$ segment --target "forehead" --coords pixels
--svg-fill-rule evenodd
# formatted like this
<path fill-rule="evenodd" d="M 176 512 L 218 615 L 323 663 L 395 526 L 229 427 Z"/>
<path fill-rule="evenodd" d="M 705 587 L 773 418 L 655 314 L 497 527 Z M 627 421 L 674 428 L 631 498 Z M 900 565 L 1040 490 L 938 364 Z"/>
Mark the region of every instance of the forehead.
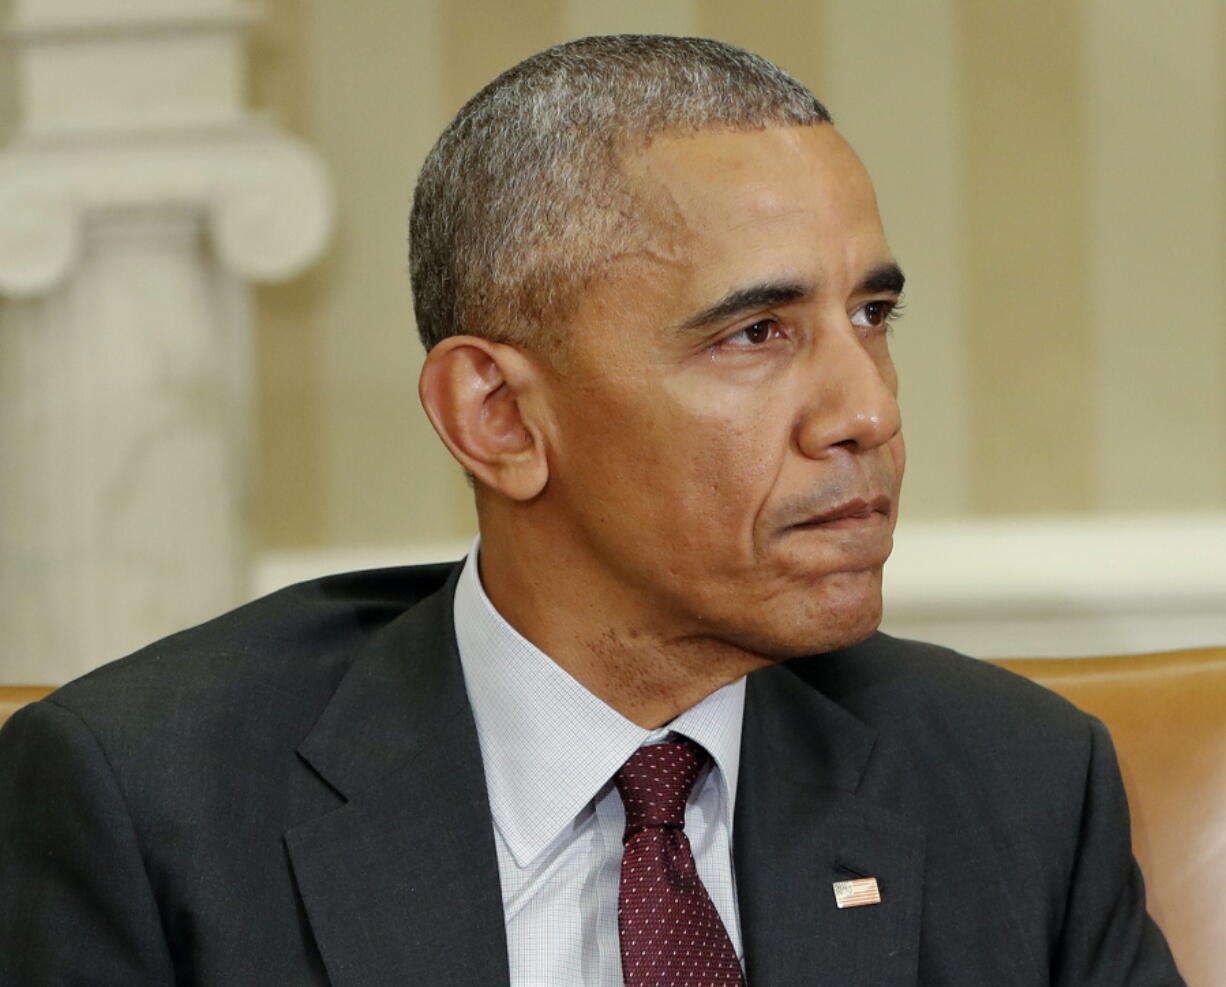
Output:
<path fill-rule="evenodd" d="M 751 281 L 791 279 L 822 285 L 837 293 L 843 284 L 858 284 L 866 271 L 890 259 L 869 178 L 855 153 L 831 125 L 823 124 L 748 131 L 714 131 L 659 137 L 623 161 L 646 233 L 643 247 L 613 258 L 602 276 L 589 283 L 587 303 L 615 303 L 620 308 L 683 308 Z"/>
<path fill-rule="evenodd" d="M 731 197 L 738 207 L 748 210 L 746 221 L 771 217 L 796 209 L 814 211 L 831 219 L 869 212 L 876 219 L 876 203 L 871 183 L 857 155 L 831 124 L 773 127 L 760 130 L 704 131 L 694 134 L 661 136 L 625 160 L 625 167 L 648 208 L 672 206 L 679 218 L 698 228 Z"/>

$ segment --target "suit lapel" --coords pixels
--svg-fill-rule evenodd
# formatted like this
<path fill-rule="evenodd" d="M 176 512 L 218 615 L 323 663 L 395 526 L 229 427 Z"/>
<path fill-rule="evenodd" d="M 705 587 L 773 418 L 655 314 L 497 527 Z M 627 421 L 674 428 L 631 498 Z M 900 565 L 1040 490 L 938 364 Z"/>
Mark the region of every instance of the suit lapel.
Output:
<path fill-rule="evenodd" d="M 923 871 L 923 832 L 890 808 L 913 784 L 902 752 L 891 753 L 872 730 L 782 667 L 768 667 L 748 677 L 734 839 L 738 897 L 749 983 L 755 987 L 802 983 L 871 984 L 875 987 L 902 987 L 916 982 Z M 874 876 L 879 884 L 882 903 L 840 910 L 836 905 L 833 882 Z"/>
<path fill-rule="evenodd" d="M 463 683 L 451 619 L 454 576 L 446 587 L 376 633 L 349 670 L 315 728 L 299 747 L 299 755 L 346 800 L 338 809 L 295 826 L 285 835 L 295 877 L 329 977 L 337 987 L 394 983 L 506 984 L 509 979 L 500 886 L 479 746 Z"/>

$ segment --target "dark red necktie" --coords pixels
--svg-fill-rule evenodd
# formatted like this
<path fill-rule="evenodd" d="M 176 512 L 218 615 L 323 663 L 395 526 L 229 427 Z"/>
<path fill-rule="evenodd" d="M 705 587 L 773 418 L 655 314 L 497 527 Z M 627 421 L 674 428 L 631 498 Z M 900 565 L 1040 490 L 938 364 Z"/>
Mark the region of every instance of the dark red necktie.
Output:
<path fill-rule="evenodd" d="M 626 823 L 620 883 L 618 913 L 622 967 L 626 987 L 718 987 L 744 984 L 742 971 L 726 929 L 698 875 L 690 843 L 684 831 L 685 805 L 694 782 L 710 755 L 693 742 L 683 739 L 639 748 L 614 777 L 625 807 Z"/>

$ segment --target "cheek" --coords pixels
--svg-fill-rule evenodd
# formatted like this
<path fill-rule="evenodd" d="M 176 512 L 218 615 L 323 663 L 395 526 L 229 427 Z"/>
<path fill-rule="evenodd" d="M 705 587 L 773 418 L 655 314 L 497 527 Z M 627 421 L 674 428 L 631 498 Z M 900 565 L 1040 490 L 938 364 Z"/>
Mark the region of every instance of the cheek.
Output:
<path fill-rule="evenodd" d="M 687 452 L 694 474 L 696 488 L 706 493 L 711 510 L 735 511 L 743 515 L 752 512 L 767 498 L 778 470 L 777 444 L 760 428 L 751 423 L 720 421 L 696 422 L 690 430 L 694 440 Z"/>
<path fill-rule="evenodd" d="M 675 573 L 686 571 L 710 580 L 720 571 L 740 572 L 756 558 L 758 522 L 770 499 L 780 470 L 780 443 L 759 420 L 743 416 L 685 414 L 670 423 L 660 437 L 661 463 L 652 480 L 660 495 L 654 517 L 658 538 L 674 547 Z"/>
<path fill-rule="evenodd" d="M 744 393 L 728 394 L 705 388 L 671 386 L 655 378 L 644 384 L 645 375 L 633 384 L 624 379 L 613 386 L 578 389 L 564 409 L 565 434 L 556 475 L 583 486 L 575 495 L 588 498 L 588 509 L 600 503 L 603 513 L 614 510 L 678 549 L 743 552 L 752 542 L 753 526 L 775 483 L 788 442 L 787 425 L 769 412 L 776 405 L 760 393 L 747 404 Z"/>
<path fill-rule="evenodd" d="M 906 449 L 903 435 L 899 433 L 889 444 L 890 455 L 893 461 L 895 476 L 895 510 L 897 510 L 898 490 L 900 486 L 905 472 L 906 460 Z"/>

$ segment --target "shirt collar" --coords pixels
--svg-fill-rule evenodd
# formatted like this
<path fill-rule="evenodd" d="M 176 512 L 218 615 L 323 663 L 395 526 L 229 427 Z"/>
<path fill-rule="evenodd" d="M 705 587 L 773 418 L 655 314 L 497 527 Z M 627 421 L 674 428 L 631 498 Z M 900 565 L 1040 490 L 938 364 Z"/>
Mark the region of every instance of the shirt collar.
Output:
<path fill-rule="evenodd" d="M 480 544 L 478 538 L 464 564 L 455 592 L 454 619 L 458 648 L 481 747 L 493 820 L 518 866 L 527 867 L 576 820 L 636 748 L 675 731 L 701 744 L 710 754 L 722 780 L 721 814 L 730 834 L 737 783 L 745 683 L 742 678 L 718 690 L 656 732 L 634 724 L 589 691 L 519 633 L 494 609 L 481 584 L 477 562 Z"/>

